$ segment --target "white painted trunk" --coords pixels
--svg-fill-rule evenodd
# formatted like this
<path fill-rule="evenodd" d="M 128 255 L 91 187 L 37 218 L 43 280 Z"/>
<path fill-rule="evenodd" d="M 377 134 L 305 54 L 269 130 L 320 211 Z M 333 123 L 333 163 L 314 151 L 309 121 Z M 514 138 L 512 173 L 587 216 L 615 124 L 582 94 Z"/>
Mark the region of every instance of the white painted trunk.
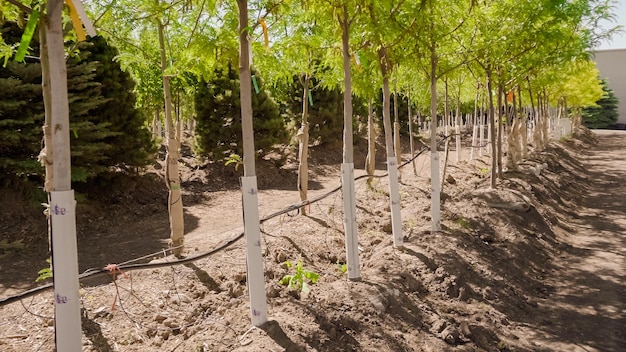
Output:
<path fill-rule="evenodd" d="M 355 190 L 353 172 L 354 168 L 353 155 L 353 130 L 352 126 L 353 118 L 352 95 L 352 82 L 350 62 L 351 62 L 349 37 L 350 35 L 350 22 L 347 5 L 344 4 L 342 10 L 340 21 L 342 40 L 342 53 L 344 80 L 344 118 L 343 149 L 342 180 L 342 186 L 343 196 L 345 241 L 348 273 L 348 279 L 352 280 L 356 280 L 360 279 L 358 244 L 358 234 L 356 224 L 356 211 Z"/>
<path fill-rule="evenodd" d="M 80 303 L 78 273 L 78 264 L 76 230 L 76 203 L 73 190 L 50 192 L 50 217 L 52 233 L 52 260 L 54 287 L 55 323 L 55 334 L 57 351 L 81 351 L 82 345 L 81 341 L 82 335 L 80 315 Z"/>
<path fill-rule="evenodd" d="M 299 151 L 298 155 L 299 159 L 297 189 L 298 187 L 301 202 L 304 203 L 308 198 L 308 157 L 309 135 L 308 112 L 309 79 L 307 74 L 304 81 L 302 100 L 302 105 L 303 111 L 302 115 L 301 126 L 297 134 L 299 142 Z M 302 214 L 306 216 L 307 208 L 308 207 L 304 206 L 300 209 Z"/>
<path fill-rule="evenodd" d="M 390 187 L 390 200 L 392 224 L 392 234 L 394 241 L 394 245 L 396 245 L 396 239 L 402 239 L 402 230 L 401 226 L 393 227 L 393 221 L 401 221 L 398 178 L 397 166 L 398 168 L 396 152 L 394 152 L 394 146 L 391 122 L 390 119 L 390 96 L 389 81 L 385 71 L 383 73 L 383 123 L 385 132 L 385 136 L 387 160 L 388 180 Z M 397 206 L 393 203 L 397 201 Z M 399 131 L 399 123 L 398 126 L 398 133 Z M 396 191 L 396 194 L 391 193 Z"/>
<path fill-rule="evenodd" d="M 479 126 L 475 124 L 473 126 L 471 147 L 470 154 L 470 161 L 473 160 L 474 160 L 476 148 L 478 147 L 477 139 L 478 131 Z"/>
<path fill-rule="evenodd" d="M 479 125 L 479 135 L 480 145 L 479 152 L 479 156 L 482 156 L 484 151 L 485 153 L 486 151 L 486 147 L 485 132 L 484 134 L 485 128 L 482 117 L 481 116 L 481 121 Z"/>
<path fill-rule="evenodd" d="M 257 176 L 245 176 L 241 178 L 241 187 L 243 203 L 243 210 L 246 245 L 246 256 L 247 286 L 250 298 L 250 308 L 252 324 L 255 326 L 259 326 L 265 323 L 268 318 L 264 278 L 264 265 L 262 253 L 259 221 Z"/>
<path fill-rule="evenodd" d="M 441 196 L 440 187 L 439 156 L 437 142 L 436 125 L 437 127 L 437 80 L 436 75 L 437 61 L 434 44 L 431 44 L 431 70 L 430 74 L 431 110 L 431 117 L 432 127 L 430 136 L 431 140 L 431 218 L 432 232 L 437 232 L 441 230 L 440 197 Z"/>
<path fill-rule="evenodd" d="M 435 150 L 436 151 L 431 152 L 431 219 L 432 231 L 436 232 L 441 230 L 440 193 L 441 193 L 440 178 L 439 151 Z"/>
<path fill-rule="evenodd" d="M 396 164 L 396 159 L 392 157 L 388 157 L 387 162 L 389 177 L 389 187 L 390 199 L 391 217 L 393 240 L 394 247 L 403 247 L 403 237 L 401 213 L 401 209 L 398 176 L 398 164 Z"/>
<path fill-rule="evenodd" d="M 401 146 L 400 129 L 400 123 L 396 120 L 394 123 L 394 148 L 396 159 L 396 168 L 401 164 L 402 160 L 402 156 L 401 154 L 402 150 Z M 401 171 L 397 169 L 398 173 L 397 179 L 398 177 L 398 180 L 401 176 Z"/>
<path fill-rule="evenodd" d="M 267 322 L 267 304 L 264 281 L 264 269 L 260 233 L 260 225 L 258 211 L 258 193 L 255 169 L 255 154 L 253 129 L 252 88 L 250 64 L 251 60 L 250 41 L 248 35 L 249 25 L 247 0 L 237 0 L 239 12 L 239 67 L 241 110 L 243 149 L 244 175 L 241 179 L 244 217 L 244 231 L 246 242 L 247 283 L 250 299 L 250 306 L 251 318 L 253 326 L 260 326 Z"/>
<path fill-rule="evenodd" d="M 366 157 L 365 168 L 368 175 L 373 176 L 375 171 L 376 151 L 376 134 L 373 114 L 373 105 L 371 97 L 368 106 L 368 152 Z M 369 176 L 367 180 L 368 185 L 371 185 L 373 178 Z"/>
<path fill-rule="evenodd" d="M 305 121 L 298 132 L 297 136 L 299 140 L 299 157 L 298 176 L 297 189 L 298 187 L 301 202 L 305 202 L 308 198 L 308 155 L 309 133 L 309 124 Z M 303 206 L 301 209 L 302 214 L 306 216 L 306 206 Z"/>
<path fill-rule="evenodd" d="M 456 134 L 455 139 L 456 157 L 456 161 L 458 164 L 461 160 L 461 128 L 459 118 L 457 115 L 457 122 L 455 128 L 455 132 Z"/>
<path fill-rule="evenodd" d="M 360 269 L 360 265 L 358 243 L 357 223 L 356 214 L 355 200 L 354 177 L 354 164 L 350 163 L 343 163 L 341 167 L 342 175 L 342 185 L 343 203 L 344 215 L 343 219 L 344 223 L 345 239 L 347 266 L 347 271 L 348 279 L 353 280 L 357 280 L 361 278 Z"/>
<path fill-rule="evenodd" d="M 64 40 L 62 24 L 63 0 L 48 0 L 47 5 L 48 21 L 43 21 L 48 45 L 50 103 L 45 114 L 50 116 L 52 131 L 51 145 L 54 158 L 53 168 L 52 191 L 49 196 L 53 277 L 54 283 L 55 329 L 56 351 L 64 351 L 77 352 L 82 350 L 82 335 L 80 311 L 75 206 L 74 193 L 71 188 L 70 133 L 68 91 L 67 93 L 67 71 L 65 59 Z"/>
<path fill-rule="evenodd" d="M 179 150 L 180 144 L 176 137 L 176 130 L 173 125 L 171 109 L 171 100 L 170 77 L 164 75 L 163 82 L 165 101 L 165 114 L 168 133 L 167 140 L 166 167 L 166 184 L 168 188 L 168 200 L 170 227 L 170 244 L 175 255 L 181 255 L 184 249 L 184 226 L 183 207 L 180 176 L 179 169 Z"/>

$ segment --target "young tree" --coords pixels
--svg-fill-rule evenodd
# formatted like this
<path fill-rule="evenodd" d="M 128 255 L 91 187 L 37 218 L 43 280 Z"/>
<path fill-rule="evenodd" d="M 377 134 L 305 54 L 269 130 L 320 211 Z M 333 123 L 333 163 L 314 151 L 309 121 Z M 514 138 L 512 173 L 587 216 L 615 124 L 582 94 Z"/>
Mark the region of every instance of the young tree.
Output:
<path fill-rule="evenodd" d="M 595 102 L 596 106 L 592 106 L 582 109 L 582 122 L 585 127 L 596 129 L 609 128 L 618 121 L 618 104 L 619 102 L 612 89 L 608 87 L 608 81 L 604 79 L 601 81 L 603 94 L 602 97 Z"/>
<path fill-rule="evenodd" d="M 247 245 L 247 279 L 250 298 L 250 306 L 253 326 L 259 326 L 267 322 L 267 307 L 264 280 L 264 274 L 260 234 L 260 226 L 258 212 L 257 183 L 255 165 L 255 152 L 253 122 L 252 97 L 252 84 L 251 79 L 249 43 L 250 37 L 250 31 L 248 15 L 248 0 L 236 0 L 239 13 L 239 68 L 241 107 L 244 176 L 242 180 L 242 186 L 245 236 Z"/>

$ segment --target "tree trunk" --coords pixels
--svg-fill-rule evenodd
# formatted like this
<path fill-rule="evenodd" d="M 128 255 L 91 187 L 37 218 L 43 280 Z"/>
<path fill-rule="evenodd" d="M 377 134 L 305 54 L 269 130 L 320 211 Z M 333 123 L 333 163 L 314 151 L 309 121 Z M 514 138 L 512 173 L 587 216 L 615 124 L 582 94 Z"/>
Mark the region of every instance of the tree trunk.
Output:
<path fill-rule="evenodd" d="M 365 168 L 368 176 L 373 176 L 375 170 L 376 148 L 376 134 L 375 130 L 373 106 L 372 98 L 370 97 L 368 105 L 368 152 L 366 158 Z M 373 177 L 368 177 L 366 182 L 371 188 L 373 179 Z"/>
<path fill-rule="evenodd" d="M 474 120 L 473 126 L 471 147 L 470 154 L 470 160 L 473 160 L 475 155 L 476 148 L 477 148 L 479 143 L 477 143 L 478 131 L 478 125 L 479 127 L 478 118 L 478 110 L 479 112 L 478 106 L 480 87 L 481 86 L 478 86 L 476 92 L 474 106 L 474 116 L 473 120 Z"/>
<path fill-rule="evenodd" d="M 301 201 L 304 205 L 308 198 L 307 194 L 308 190 L 308 154 L 309 134 L 308 111 L 308 107 L 309 83 L 310 79 L 308 74 L 305 74 L 303 85 L 302 107 L 303 111 L 302 116 L 301 126 L 297 134 L 299 141 L 299 157 L 298 178 L 297 187 L 299 191 Z M 306 215 L 307 206 L 302 206 L 301 209 L 302 214 Z"/>
<path fill-rule="evenodd" d="M 352 83 L 350 63 L 351 59 L 349 42 L 350 30 L 350 23 L 347 4 L 343 3 L 342 9 L 339 19 L 342 35 L 342 54 L 344 77 L 344 120 L 342 178 L 342 185 L 344 216 L 344 224 L 348 279 L 353 280 L 360 280 L 360 270 L 358 246 L 358 238 L 356 218 L 356 205 L 354 181 L 353 140 L 352 116 L 353 112 L 352 101 Z"/>
<path fill-rule="evenodd" d="M 55 339 L 57 351 L 80 351 L 82 347 L 81 339 L 82 335 L 81 325 L 76 232 L 76 203 L 71 185 L 70 130 L 68 93 L 62 15 L 64 2 L 60 0 L 48 0 L 47 5 L 47 21 L 44 20 L 45 42 L 48 48 L 47 57 L 48 78 L 43 77 L 44 97 L 49 96 L 49 102 L 45 114 L 49 116 L 52 136 L 46 148 L 51 148 L 54 156 L 53 168 L 52 189 L 49 195 L 49 212 L 51 228 L 52 265 L 53 271 L 55 315 Z"/>
<path fill-rule="evenodd" d="M 379 58 L 379 63 L 381 67 L 381 72 L 383 79 L 383 123 L 385 135 L 389 189 L 393 240 L 394 246 L 399 247 L 403 246 L 403 241 L 401 221 L 401 215 L 399 191 L 398 176 L 398 159 L 396 155 L 400 151 L 394 151 L 394 147 L 393 134 L 391 122 L 389 77 L 391 69 L 385 48 L 381 47 L 378 52 Z M 399 123 L 398 126 L 398 134 L 399 132 Z"/>
<path fill-rule="evenodd" d="M 439 154 L 437 148 L 437 88 L 437 78 L 436 74 L 437 66 L 437 60 L 435 44 L 431 42 L 430 53 L 430 84 L 431 102 L 430 106 L 431 110 L 431 133 L 430 137 L 431 141 L 431 193 L 431 216 L 432 232 L 437 232 L 441 230 L 440 197 L 440 187 Z"/>
<path fill-rule="evenodd" d="M 549 123 L 551 115 L 549 109 L 548 94 L 544 87 L 543 94 L 543 100 L 542 98 L 544 109 L 544 118 L 542 119 L 541 132 L 542 139 L 541 140 L 541 149 L 545 148 L 550 140 L 550 136 Z"/>
<path fill-rule="evenodd" d="M 461 159 L 461 121 L 460 98 L 461 90 L 460 92 L 461 87 L 459 85 L 459 91 L 457 97 L 456 107 L 455 128 L 455 132 L 456 136 L 455 140 L 456 156 L 456 162 L 459 163 Z"/>
<path fill-rule="evenodd" d="M 507 155 L 507 167 L 512 170 L 517 169 L 517 166 L 520 159 L 521 152 L 519 142 L 520 138 L 519 134 L 521 121 L 519 119 L 516 113 L 517 103 L 515 95 L 513 95 L 512 102 L 512 109 L 508 109 L 508 94 L 507 96 L 507 121 L 512 121 L 509 128 L 507 135 L 508 148 Z"/>
<path fill-rule="evenodd" d="M 240 90 L 241 120 L 242 130 L 244 175 L 241 179 L 241 183 L 244 223 L 244 231 L 246 242 L 246 264 L 248 293 L 250 298 L 250 309 L 252 324 L 258 327 L 267 322 L 267 303 L 265 289 L 263 258 L 261 245 L 257 180 L 255 172 L 255 155 L 253 123 L 251 68 L 250 70 L 249 34 L 248 5 L 247 0 L 237 0 L 239 15 L 239 68 Z"/>
<path fill-rule="evenodd" d="M 410 151 L 410 155 L 412 162 L 412 166 L 414 174 L 415 175 L 417 175 L 416 165 L 414 157 L 415 151 L 414 146 L 413 123 L 413 119 L 412 114 L 410 92 L 408 92 L 408 98 L 407 96 L 408 102 L 407 106 L 408 108 L 408 129 L 409 133 Z"/>
<path fill-rule="evenodd" d="M 394 141 L 394 149 L 398 167 L 401 163 L 401 147 L 400 128 L 400 124 L 398 110 L 398 93 L 396 87 L 394 83 L 394 135 L 393 133 Z M 399 178 L 402 176 L 399 169 L 398 174 Z"/>
<path fill-rule="evenodd" d="M 448 82 L 447 78 L 448 77 L 444 78 L 444 116 L 443 120 L 444 126 L 444 133 L 447 137 L 449 134 L 448 128 L 449 122 L 448 123 L 449 116 L 449 99 L 448 86 Z"/>
<path fill-rule="evenodd" d="M 160 138 L 159 128 L 158 124 L 160 124 L 159 117 L 159 113 L 158 109 L 155 109 L 153 114 L 152 123 L 152 129 L 151 127 L 152 133 L 152 138 L 153 140 L 157 140 L 157 138 Z"/>
<path fill-rule="evenodd" d="M 520 145 L 520 149 L 521 153 L 520 158 L 524 160 L 527 156 L 527 131 L 528 117 L 524 110 L 522 100 L 521 88 L 521 84 L 517 86 L 518 95 L 518 100 L 517 98 L 518 103 L 519 111 L 521 115 L 520 118 L 521 123 L 520 126 L 520 138 L 521 136 Z"/>
<path fill-rule="evenodd" d="M 497 167 L 498 177 L 503 180 L 503 126 L 502 109 L 503 111 L 502 96 L 503 94 L 502 79 L 500 75 L 498 75 L 498 93 L 497 101 L 498 105 L 497 120 Z"/>
<path fill-rule="evenodd" d="M 40 58 L 42 73 L 42 87 L 45 115 L 45 120 L 43 128 L 44 138 L 44 147 L 40 153 L 39 160 L 42 165 L 45 169 L 44 191 L 48 193 L 53 190 L 53 180 L 54 176 L 53 161 L 52 131 L 50 127 L 52 125 L 50 112 L 51 106 L 50 72 L 46 31 L 44 28 L 40 28 L 39 32 L 40 38 Z"/>
<path fill-rule="evenodd" d="M 490 187 L 495 189 L 496 185 L 497 156 L 495 151 L 496 137 L 494 122 L 494 114 L 495 116 L 494 107 L 493 97 L 492 90 L 492 72 L 489 66 L 486 71 L 487 81 L 488 107 L 489 112 L 488 113 L 489 129 L 491 149 L 491 172 Z"/>
<path fill-rule="evenodd" d="M 161 69 L 161 73 L 163 77 L 163 85 L 165 108 L 165 118 L 167 138 L 167 144 L 165 180 L 168 190 L 168 208 L 171 234 L 170 235 L 171 247 L 174 255 L 180 256 L 184 249 L 184 225 L 182 195 L 181 191 L 178 158 L 179 160 L 179 144 L 176 138 L 176 133 L 172 113 L 172 100 L 170 83 L 171 77 L 164 74 L 167 67 L 166 51 L 164 35 L 164 26 L 159 18 L 157 21 L 160 51 Z"/>
<path fill-rule="evenodd" d="M 535 101 L 533 97 L 530 79 L 529 77 L 526 77 L 527 83 L 527 88 L 529 95 L 529 99 L 531 106 L 532 128 L 531 130 L 533 141 L 536 145 L 536 141 L 534 139 L 536 127 L 537 117 L 537 115 L 535 107 Z"/>

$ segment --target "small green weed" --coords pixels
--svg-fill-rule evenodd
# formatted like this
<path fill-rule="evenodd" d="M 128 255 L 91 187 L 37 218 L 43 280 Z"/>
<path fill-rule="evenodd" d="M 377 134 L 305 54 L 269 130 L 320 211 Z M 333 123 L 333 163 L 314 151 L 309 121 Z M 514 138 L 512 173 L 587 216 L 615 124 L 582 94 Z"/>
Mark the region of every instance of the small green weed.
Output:
<path fill-rule="evenodd" d="M 278 282 L 282 285 L 286 285 L 290 288 L 298 290 L 304 293 L 310 293 L 309 283 L 314 284 L 320 279 L 320 275 L 312 271 L 304 269 L 303 265 L 301 260 L 298 260 L 297 264 L 294 266 L 291 262 L 287 261 L 285 263 L 288 268 L 294 268 L 295 273 L 286 275 Z"/>
<path fill-rule="evenodd" d="M 347 271 L 347 264 L 345 263 L 342 264 L 342 263 L 337 262 L 337 267 L 339 271 L 341 274 L 345 274 Z"/>
<path fill-rule="evenodd" d="M 16 252 L 25 248 L 25 244 L 23 243 L 21 239 L 10 242 L 9 243 L 7 239 L 4 239 L 0 241 L 0 258 L 6 257 L 10 255 L 14 252 Z"/>
<path fill-rule="evenodd" d="M 53 273 L 51 268 L 50 265 L 46 268 L 44 268 L 38 271 L 38 275 L 39 274 L 35 281 L 36 282 L 42 281 L 53 277 Z M 51 263 L 51 259 L 49 258 L 45 261 L 49 264 Z"/>
<path fill-rule="evenodd" d="M 235 170 L 238 170 L 239 165 L 243 165 L 243 161 L 241 157 L 237 154 L 232 154 L 227 158 L 226 159 L 225 166 L 227 166 L 231 164 L 235 164 Z"/>
<path fill-rule="evenodd" d="M 470 229 L 471 227 L 471 225 L 469 221 L 464 218 L 460 217 L 461 218 L 457 218 L 454 222 L 462 228 L 465 229 Z"/>

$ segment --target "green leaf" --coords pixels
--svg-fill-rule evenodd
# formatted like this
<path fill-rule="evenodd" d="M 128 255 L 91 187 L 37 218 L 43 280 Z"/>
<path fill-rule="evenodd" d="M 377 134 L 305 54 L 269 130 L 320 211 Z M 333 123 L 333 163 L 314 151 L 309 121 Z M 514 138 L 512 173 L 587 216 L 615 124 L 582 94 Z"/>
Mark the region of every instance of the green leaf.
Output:
<path fill-rule="evenodd" d="M 290 285 L 290 283 L 293 277 L 293 275 L 285 275 L 279 282 L 279 284 L 284 285 Z"/>
<path fill-rule="evenodd" d="M 311 281 L 312 283 L 316 283 L 319 280 L 320 276 L 320 275 L 314 272 L 310 271 L 305 271 L 305 277 Z"/>
<path fill-rule="evenodd" d="M 15 61 L 19 62 L 23 62 L 28 48 L 29 46 L 36 28 L 39 16 L 39 12 L 34 9 L 30 16 L 21 39 L 19 47 L 15 56 Z"/>

